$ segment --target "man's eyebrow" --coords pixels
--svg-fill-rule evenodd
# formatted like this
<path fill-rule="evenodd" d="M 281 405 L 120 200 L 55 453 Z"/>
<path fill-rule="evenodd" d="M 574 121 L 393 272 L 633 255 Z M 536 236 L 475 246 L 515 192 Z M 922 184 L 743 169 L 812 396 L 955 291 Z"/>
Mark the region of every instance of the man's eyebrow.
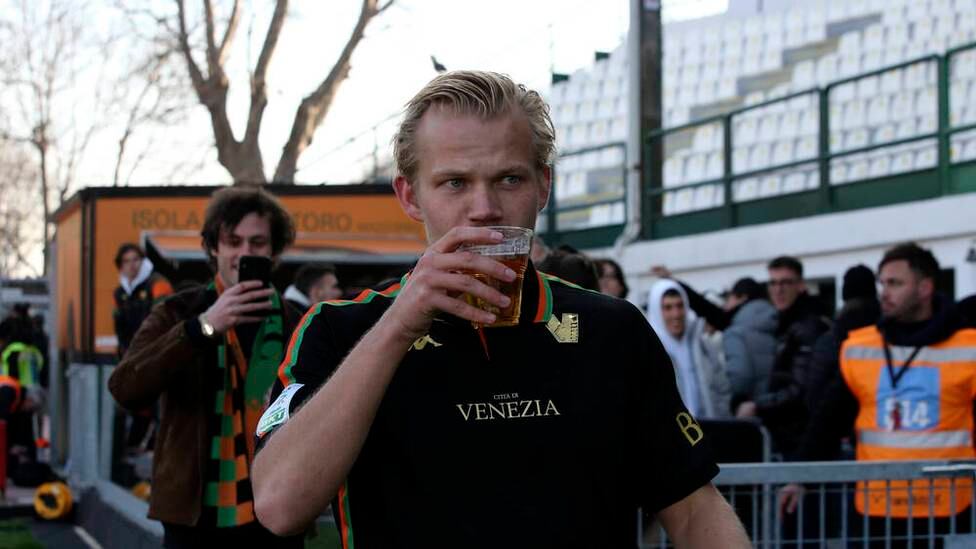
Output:
<path fill-rule="evenodd" d="M 452 168 L 448 168 L 439 170 L 436 169 L 431 172 L 431 177 L 436 179 L 464 177 L 469 175 L 470 171 L 462 169 Z"/>
<path fill-rule="evenodd" d="M 518 173 L 520 174 L 529 172 L 531 170 L 528 166 L 520 164 L 514 164 L 496 171 L 496 175 L 505 175 L 513 173 Z"/>

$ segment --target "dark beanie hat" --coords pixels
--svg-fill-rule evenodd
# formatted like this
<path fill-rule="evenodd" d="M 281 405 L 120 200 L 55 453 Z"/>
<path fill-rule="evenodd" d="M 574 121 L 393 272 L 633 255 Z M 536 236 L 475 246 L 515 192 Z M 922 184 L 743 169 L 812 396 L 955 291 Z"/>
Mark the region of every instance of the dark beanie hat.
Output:
<path fill-rule="evenodd" d="M 845 273 L 843 281 L 842 296 L 844 301 L 856 298 L 860 298 L 877 299 L 877 292 L 875 276 L 871 269 L 862 264 L 852 267 Z"/>
<path fill-rule="evenodd" d="M 745 296 L 749 300 L 760 298 L 764 296 L 764 290 L 761 284 L 752 278 L 746 277 L 736 281 L 731 290 L 732 295 Z"/>

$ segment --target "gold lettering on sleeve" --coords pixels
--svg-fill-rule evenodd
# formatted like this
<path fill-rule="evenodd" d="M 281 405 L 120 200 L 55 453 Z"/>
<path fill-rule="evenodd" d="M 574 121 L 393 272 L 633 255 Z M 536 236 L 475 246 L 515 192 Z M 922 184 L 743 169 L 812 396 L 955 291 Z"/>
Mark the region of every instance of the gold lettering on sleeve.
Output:
<path fill-rule="evenodd" d="M 704 435 L 702 430 L 700 427 L 688 412 L 682 412 L 676 415 L 676 420 L 682 433 L 689 442 L 691 446 L 694 446 L 701 441 Z"/>

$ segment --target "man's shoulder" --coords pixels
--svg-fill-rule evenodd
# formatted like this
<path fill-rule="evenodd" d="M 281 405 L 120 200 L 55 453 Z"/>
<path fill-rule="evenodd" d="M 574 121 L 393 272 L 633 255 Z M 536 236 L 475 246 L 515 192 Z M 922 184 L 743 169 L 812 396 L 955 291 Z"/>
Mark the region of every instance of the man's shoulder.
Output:
<path fill-rule="evenodd" d="M 881 344 L 881 335 L 877 327 L 874 324 L 849 331 L 846 339 L 841 346 L 846 349 L 847 347 L 872 344 Z"/>
<path fill-rule="evenodd" d="M 401 279 L 396 282 L 364 290 L 351 299 L 341 299 L 325 301 L 314 304 L 308 308 L 300 323 L 306 326 L 314 322 L 327 322 L 331 324 L 349 327 L 356 326 L 364 322 L 370 324 L 380 317 L 390 305 L 399 293 L 405 280 Z"/>
<path fill-rule="evenodd" d="M 206 285 L 200 284 L 194 284 L 183 287 L 178 291 L 159 300 L 157 306 L 153 307 L 153 313 L 158 314 L 165 314 L 181 318 L 189 315 L 206 304 L 208 300 L 207 295 L 208 291 L 212 291 Z M 214 290 L 214 298 L 217 297 Z"/>
<path fill-rule="evenodd" d="M 552 294 L 553 312 L 564 312 L 577 313 L 598 319 L 602 321 L 617 321 L 626 322 L 639 320 L 642 325 L 647 323 L 642 312 L 633 304 L 627 300 L 606 295 L 592 290 L 588 290 L 554 276 L 540 273 Z"/>

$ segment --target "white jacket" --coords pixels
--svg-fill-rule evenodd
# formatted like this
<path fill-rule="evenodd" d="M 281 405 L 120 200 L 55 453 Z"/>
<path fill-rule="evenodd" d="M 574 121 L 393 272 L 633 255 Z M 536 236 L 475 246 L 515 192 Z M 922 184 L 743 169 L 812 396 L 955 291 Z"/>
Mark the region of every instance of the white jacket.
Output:
<path fill-rule="evenodd" d="M 731 417 L 731 386 L 726 372 L 722 349 L 721 333 L 707 334 L 705 330 L 705 321 L 697 316 L 690 310 L 688 298 L 682 287 L 676 281 L 664 279 L 655 283 L 649 292 L 647 318 L 673 361 L 679 391 L 683 400 L 693 415 L 705 418 Z M 678 292 L 685 303 L 686 315 L 685 331 L 680 339 L 673 337 L 665 327 L 661 306 L 663 294 L 672 289 Z"/>

